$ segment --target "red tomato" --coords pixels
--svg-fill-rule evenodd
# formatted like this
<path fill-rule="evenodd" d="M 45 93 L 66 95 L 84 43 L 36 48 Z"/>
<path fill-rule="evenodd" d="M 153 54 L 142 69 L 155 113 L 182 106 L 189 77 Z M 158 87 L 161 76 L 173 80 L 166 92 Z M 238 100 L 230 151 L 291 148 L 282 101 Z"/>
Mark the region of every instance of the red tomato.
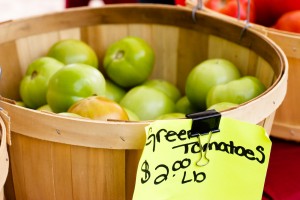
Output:
<path fill-rule="evenodd" d="M 187 6 L 186 5 L 186 4 L 185 0 L 175 0 L 175 5 Z"/>
<path fill-rule="evenodd" d="M 254 3 L 256 16 L 256 23 L 259 24 L 266 26 L 272 26 L 277 20 L 281 15 L 287 12 L 300 9 L 300 0 L 251 0 L 255 2 Z"/>
<path fill-rule="evenodd" d="M 298 33 L 300 33 L 300 10 L 294 10 L 296 11 L 291 11 L 284 14 L 279 18 L 273 27 L 274 28 L 281 30 Z"/>
<path fill-rule="evenodd" d="M 229 16 L 233 17 L 238 18 L 238 4 L 237 0 L 208 0 L 204 3 L 205 7 L 206 7 L 210 9 Z M 245 20 L 247 19 L 248 1 L 249 0 L 239 0 L 240 4 L 240 18 L 241 20 Z M 250 14 L 250 22 L 255 22 L 255 8 L 253 4 L 253 1 L 251 1 Z"/>

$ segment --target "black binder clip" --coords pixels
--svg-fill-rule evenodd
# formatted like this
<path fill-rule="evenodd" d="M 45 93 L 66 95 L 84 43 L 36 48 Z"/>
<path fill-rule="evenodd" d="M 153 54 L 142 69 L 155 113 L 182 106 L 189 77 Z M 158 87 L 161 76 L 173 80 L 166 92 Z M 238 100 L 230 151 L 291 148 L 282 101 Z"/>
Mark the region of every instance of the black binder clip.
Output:
<path fill-rule="evenodd" d="M 220 122 L 221 118 L 221 114 L 215 110 L 208 110 L 206 111 L 197 113 L 187 114 L 186 117 L 192 119 L 192 125 L 190 133 L 190 137 L 198 137 L 200 150 L 200 156 L 199 160 L 196 164 L 199 166 L 204 166 L 208 164 L 209 163 L 209 159 L 207 157 L 207 152 L 208 148 L 204 149 L 202 144 L 201 141 L 201 135 L 204 135 L 209 134 L 207 143 L 206 148 L 209 144 L 211 139 L 212 133 L 220 132 L 219 127 Z"/>
<path fill-rule="evenodd" d="M 193 137 L 199 136 L 199 134 L 202 135 L 208 134 L 210 132 L 215 133 L 220 131 L 219 129 L 219 125 L 221 118 L 221 114 L 215 110 L 207 110 L 207 111 L 189 114 L 186 115 L 186 117 L 192 119 L 192 124 L 190 136 Z"/>

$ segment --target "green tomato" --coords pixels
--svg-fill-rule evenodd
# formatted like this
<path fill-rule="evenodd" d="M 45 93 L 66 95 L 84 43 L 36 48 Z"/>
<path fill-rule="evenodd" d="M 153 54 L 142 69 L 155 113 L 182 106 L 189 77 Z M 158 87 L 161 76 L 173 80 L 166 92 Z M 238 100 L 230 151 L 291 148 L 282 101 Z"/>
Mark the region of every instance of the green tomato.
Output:
<path fill-rule="evenodd" d="M 170 98 L 160 91 L 151 87 L 142 85 L 141 86 L 137 86 L 128 91 L 120 102 L 120 105 L 132 111 L 142 120 L 152 120 L 161 115 L 168 113 L 174 112 L 175 108 L 175 104 Z"/>
<path fill-rule="evenodd" d="M 178 112 L 182 113 L 189 114 L 197 112 L 197 108 L 192 105 L 191 104 L 187 97 L 188 96 L 184 96 L 182 97 L 176 102 L 175 106 L 175 110 Z"/>
<path fill-rule="evenodd" d="M 50 106 L 48 105 L 50 104 L 45 104 L 47 105 L 44 105 L 36 109 L 36 110 L 49 112 L 53 112 Z"/>
<path fill-rule="evenodd" d="M 106 80 L 106 94 L 105 96 L 110 99 L 116 102 L 119 102 L 123 97 L 126 93 L 126 90 L 117 85 L 111 81 L 107 79 Z"/>
<path fill-rule="evenodd" d="M 168 81 L 160 79 L 153 79 L 145 82 L 144 85 L 146 85 L 154 88 L 159 90 L 164 93 L 175 102 L 181 97 L 181 93 L 177 87 L 173 84 Z"/>
<path fill-rule="evenodd" d="M 56 59 L 60 61 L 65 64 L 80 63 L 86 64 L 92 66 L 96 68 L 98 68 L 98 58 L 95 52 L 89 45 L 84 42 L 80 40 L 74 39 L 64 39 L 66 40 L 61 40 L 53 44 L 50 48 L 47 55 Z"/>
<path fill-rule="evenodd" d="M 72 104 L 84 98 L 91 96 L 105 96 L 105 90 L 106 86 L 105 79 L 103 75 L 100 71 L 93 67 L 85 64 L 69 64 L 55 73 L 50 79 L 47 94 L 47 101 L 54 113 L 66 112 Z"/>
<path fill-rule="evenodd" d="M 206 103 L 207 101 L 207 107 L 209 107 L 215 104 L 222 102 L 229 102 L 237 104 L 241 104 L 254 98 L 263 93 L 266 89 L 264 85 L 260 80 L 253 76 L 244 76 L 239 79 L 231 81 L 225 84 L 215 86 L 208 92 Z"/>
<path fill-rule="evenodd" d="M 137 37 L 126 37 L 117 41 L 109 46 L 105 53 L 103 64 L 103 66 L 109 78 L 119 85 L 126 88 L 137 86 L 147 80 L 148 77 L 150 76 L 154 66 L 154 52 L 152 48 L 142 39 Z"/>
<path fill-rule="evenodd" d="M 16 103 L 15 101 L 16 105 L 23 107 L 26 107 L 23 101 L 16 101 Z"/>
<path fill-rule="evenodd" d="M 170 113 L 164 114 L 156 118 L 155 120 L 160 120 L 173 119 L 186 118 L 186 115 L 184 113 L 180 113 L 174 112 L 175 113 Z"/>
<path fill-rule="evenodd" d="M 211 110 L 213 109 L 219 112 L 232 108 L 239 106 L 237 105 L 239 104 L 228 102 L 219 102 L 221 103 L 217 103 L 213 105 L 208 108 L 207 109 L 207 110 Z"/>
<path fill-rule="evenodd" d="M 185 87 L 185 93 L 191 104 L 200 110 L 206 110 L 206 97 L 209 90 L 214 86 L 219 84 L 223 84 L 236 79 L 240 78 L 240 73 L 238 69 L 234 64 L 229 61 L 225 59 L 221 59 L 217 58 L 218 59 L 209 59 L 201 63 L 194 68 L 192 70 L 188 75 Z"/>
<path fill-rule="evenodd" d="M 124 108 L 124 109 L 126 112 L 128 116 L 130 122 L 131 121 L 139 121 L 140 119 L 134 112 L 127 108 Z"/>
<path fill-rule="evenodd" d="M 68 112 L 60 112 L 62 113 L 57 113 L 58 115 L 68 117 L 70 117 L 73 118 L 71 117 L 76 118 L 86 118 L 84 117 L 83 117 L 77 114 Z"/>
<path fill-rule="evenodd" d="M 64 67 L 64 64 L 53 58 L 49 57 L 42 57 L 37 59 L 30 63 L 26 71 L 25 75 L 22 79 L 20 83 L 20 96 L 26 107 L 33 109 L 35 109 L 43 105 L 47 104 L 46 97 L 47 90 L 49 81 L 52 75 L 60 69 Z"/>

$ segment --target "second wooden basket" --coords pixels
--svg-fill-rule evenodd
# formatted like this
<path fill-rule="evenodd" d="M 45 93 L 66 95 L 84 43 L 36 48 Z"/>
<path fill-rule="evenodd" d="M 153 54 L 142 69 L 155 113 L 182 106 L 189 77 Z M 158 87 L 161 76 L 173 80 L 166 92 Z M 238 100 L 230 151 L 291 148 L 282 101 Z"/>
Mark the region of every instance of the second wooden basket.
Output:
<path fill-rule="evenodd" d="M 278 138 L 300 142 L 300 106 L 299 104 L 300 94 L 298 91 L 300 70 L 299 72 L 300 60 L 299 52 L 300 46 L 300 34 L 286 32 L 266 27 L 256 25 L 252 28 L 256 29 L 274 41 L 284 52 L 287 57 L 289 65 L 289 79 L 287 87 L 287 93 L 285 99 L 277 110 L 272 128 L 271 135 Z"/>

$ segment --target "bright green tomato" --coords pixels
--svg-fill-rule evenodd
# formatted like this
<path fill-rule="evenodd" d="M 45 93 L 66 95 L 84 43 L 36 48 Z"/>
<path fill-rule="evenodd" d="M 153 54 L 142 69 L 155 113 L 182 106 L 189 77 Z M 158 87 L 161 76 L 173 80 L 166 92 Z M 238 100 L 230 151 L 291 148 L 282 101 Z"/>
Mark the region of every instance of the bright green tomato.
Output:
<path fill-rule="evenodd" d="M 164 93 L 175 102 L 181 97 L 181 93 L 177 87 L 173 84 L 168 81 L 160 79 L 152 79 L 147 81 L 143 84 L 152 87 L 159 90 Z"/>
<path fill-rule="evenodd" d="M 196 108 L 192 105 L 191 104 L 188 99 L 187 96 L 184 96 L 182 97 L 177 101 L 175 105 L 176 111 L 182 113 L 189 114 L 197 112 L 197 108 Z"/>
<path fill-rule="evenodd" d="M 94 50 L 86 43 L 80 40 L 74 39 L 64 39 L 66 40 L 61 40 L 53 44 L 50 48 L 47 55 L 54 58 L 64 63 L 64 64 L 81 63 L 85 64 L 98 68 L 98 58 Z"/>
<path fill-rule="evenodd" d="M 200 110 L 206 110 L 206 96 L 209 90 L 214 86 L 220 84 L 226 83 L 232 80 L 238 79 L 240 77 L 240 73 L 238 69 L 234 64 L 227 60 L 218 58 L 216 59 L 209 59 L 202 62 L 193 69 L 188 75 L 185 87 L 185 93 L 191 104 Z"/>
<path fill-rule="evenodd" d="M 217 103 L 213 105 L 208 108 L 207 109 L 207 110 L 211 110 L 213 109 L 219 112 L 232 108 L 236 107 L 239 105 L 235 103 L 225 102 L 219 102 L 221 103 Z"/>
<path fill-rule="evenodd" d="M 207 99 L 207 107 L 209 107 L 215 104 L 222 102 L 229 102 L 237 104 L 241 104 L 254 98 L 263 93 L 266 89 L 266 88 L 263 83 L 259 81 L 260 80 L 253 76 L 244 76 L 239 79 L 228 82 L 228 83 L 215 86 L 208 92 Z"/>
<path fill-rule="evenodd" d="M 128 91 L 121 101 L 120 102 L 121 106 L 122 106 L 132 111 L 142 120 L 152 120 L 161 115 L 168 113 L 174 112 L 175 108 L 175 104 L 170 98 L 160 91 L 151 87 L 141 85 L 143 86 L 137 86 Z"/>
<path fill-rule="evenodd" d="M 107 79 L 106 80 L 106 94 L 105 96 L 110 99 L 116 102 L 119 102 L 123 97 L 126 93 L 126 90 L 117 85 L 111 81 Z"/>
<path fill-rule="evenodd" d="M 180 113 L 174 112 L 175 113 L 170 113 L 164 114 L 160 116 L 159 116 L 154 120 L 158 120 L 173 119 L 186 118 L 186 115 L 184 113 Z"/>
<path fill-rule="evenodd" d="M 47 101 L 54 113 L 66 112 L 70 106 L 79 100 L 90 96 L 94 96 L 98 95 L 101 96 L 105 96 L 105 91 L 106 85 L 104 77 L 100 71 L 95 68 L 85 64 L 69 64 L 55 73 L 50 79 L 47 94 Z"/>
<path fill-rule="evenodd" d="M 26 107 L 30 108 L 35 109 L 43 105 L 47 104 L 46 97 L 49 79 L 50 79 L 52 75 L 60 69 L 64 67 L 64 64 L 53 58 L 49 57 L 42 57 L 37 59 L 30 63 L 25 74 L 20 83 L 20 96 Z"/>
<path fill-rule="evenodd" d="M 103 64 L 103 66 L 109 78 L 119 85 L 126 88 L 133 87 L 144 82 L 151 74 L 152 70 L 154 66 L 154 52 L 152 48 L 142 39 L 137 37 L 126 37 L 122 39 L 117 41 L 109 46 L 105 53 Z"/>

